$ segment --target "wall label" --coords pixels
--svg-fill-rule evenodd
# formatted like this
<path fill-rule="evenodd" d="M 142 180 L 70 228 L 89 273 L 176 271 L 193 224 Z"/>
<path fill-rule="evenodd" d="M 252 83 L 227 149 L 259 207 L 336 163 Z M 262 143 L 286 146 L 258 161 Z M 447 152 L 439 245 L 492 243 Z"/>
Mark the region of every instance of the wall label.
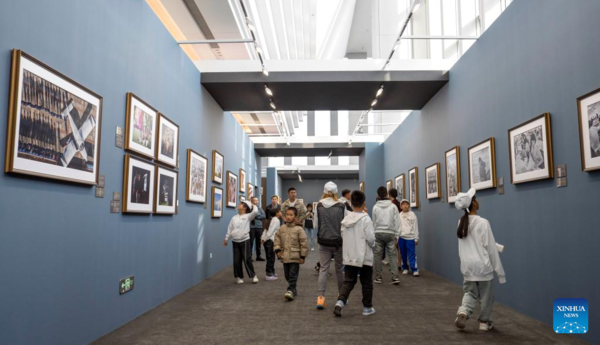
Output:
<path fill-rule="evenodd" d="M 119 292 L 121 295 L 130 291 L 133 290 L 134 286 L 134 276 L 130 276 L 132 277 L 123 278 L 125 279 L 120 280 L 119 287 Z"/>

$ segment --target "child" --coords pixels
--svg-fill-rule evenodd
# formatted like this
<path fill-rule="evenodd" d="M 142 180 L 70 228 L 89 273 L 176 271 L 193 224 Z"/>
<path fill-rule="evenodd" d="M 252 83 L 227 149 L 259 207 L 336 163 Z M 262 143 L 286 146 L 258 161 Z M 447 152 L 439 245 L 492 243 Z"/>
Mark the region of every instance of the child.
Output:
<path fill-rule="evenodd" d="M 398 240 L 398 246 L 401 252 L 402 264 L 402 275 L 408 275 L 408 262 L 415 278 L 419 276 L 417 263 L 416 246 L 418 245 L 419 239 L 418 220 L 414 212 L 410 211 L 410 204 L 408 200 L 404 199 L 401 202 L 401 207 L 402 211 L 400 215 L 401 221 L 401 229 L 400 236 Z"/>
<path fill-rule="evenodd" d="M 280 221 L 282 217 L 281 210 L 274 208 L 269 210 L 270 216 L 268 228 L 269 229 L 264 231 L 261 238 L 261 242 L 264 246 L 267 261 L 266 266 L 266 280 L 271 281 L 278 280 L 274 267 L 275 259 L 275 254 L 273 249 L 274 243 L 275 234 L 280 227 Z"/>
<path fill-rule="evenodd" d="M 479 329 L 483 331 L 491 330 L 493 326 L 490 316 L 494 299 L 493 288 L 493 276 L 495 271 L 499 279 L 500 284 L 504 284 L 506 280 L 502 264 L 499 257 L 497 246 L 489 221 L 476 215 L 480 205 L 475 197 L 475 190 L 471 189 L 466 193 L 459 193 L 456 198 L 455 207 L 460 210 L 464 209 L 465 213 L 459 222 L 457 232 L 459 248 L 459 255 L 461 262 L 461 270 L 464 279 L 463 288 L 464 294 L 461 306 L 458 310 L 455 326 L 460 329 L 464 329 L 466 321 L 476 307 L 477 301 L 481 302 L 481 309 L 479 317 Z"/>
<path fill-rule="evenodd" d="M 346 216 L 343 220 L 341 229 L 343 241 L 343 262 L 345 266 L 345 273 L 344 282 L 334 310 L 336 316 L 341 317 L 341 312 L 347 303 L 349 296 L 357 281 L 357 276 L 360 275 L 363 298 L 363 315 L 367 316 L 376 313 L 372 305 L 373 285 L 372 277 L 373 273 L 373 262 L 374 256 L 373 249 L 375 242 L 374 226 L 368 214 L 364 212 L 366 196 L 360 191 L 354 191 L 351 195 L 351 203 L 354 211 Z"/>
<path fill-rule="evenodd" d="M 274 249 L 278 258 L 283 261 L 285 276 L 288 286 L 287 291 L 284 296 L 288 301 L 292 301 L 297 294 L 296 286 L 299 273 L 299 265 L 304 263 L 305 258 L 308 254 L 307 239 L 304 229 L 300 226 L 296 224 L 297 220 L 298 210 L 294 207 L 290 207 L 286 210 L 285 219 L 286 224 L 280 227 L 275 236 L 275 244 Z"/>
<path fill-rule="evenodd" d="M 389 268 L 392 275 L 392 279 L 391 284 L 396 285 L 400 283 L 398 272 L 397 259 L 397 249 L 396 240 L 400 233 L 401 222 L 397 207 L 393 204 L 389 198 L 387 188 L 382 186 L 377 189 L 378 200 L 373 209 L 372 217 L 374 226 L 376 239 L 374 253 L 375 257 L 374 261 L 375 265 L 375 278 L 374 282 L 380 284 L 383 282 L 382 275 L 382 260 L 384 248 L 389 261 Z"/>
<path fill-rule="evenodd" d="M 252 245 L 250 241 L 250 222 L 255 218 L 258 213 L 258 208 L 250 203 L 250 201 L 244 201 L 238 207 L 238 214 L 233 217 L 230 222 L 223 246 L 227 246 L 230 237 L 233 243 L 234 269 L 234 276 L 238 284 L 243 284 L 243 266 L 245 266 L 248 274 L 254 284 L 258 283 L 258 279 L 255 273 L 251 258 L 252 250 Z"/>
<path fill-rule="evenodd" d="M 307 211 L 305 221 L 305 225 L 304 225 L 307 237 L 310 241 L 309 246 L 311 251 L 314 251 L 314 244 L 315 240 L 314 236 L 316 231 L 315 231 L 313 222 L 314 218 L 313 207 L 312 203 L 307 204 Z"/>

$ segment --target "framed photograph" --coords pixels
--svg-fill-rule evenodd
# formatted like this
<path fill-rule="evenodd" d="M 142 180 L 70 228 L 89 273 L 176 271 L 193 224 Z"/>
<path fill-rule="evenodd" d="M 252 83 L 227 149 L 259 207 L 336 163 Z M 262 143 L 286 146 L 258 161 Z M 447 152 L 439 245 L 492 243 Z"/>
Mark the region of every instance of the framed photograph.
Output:
<path fill-rule="evenodd" d="M 191 202 L 204 203 L 206 202 L 207 176 L 208 160 L 203 156 L 189 148 L 187 151 L 187 163 L 186 186 L 187 186 L 186 193 L 186 200 Z"/>
<path fill-rule="evenodd" d="M 461 185 L 460 162 L 460 148 L 461 147 L 457 146 L 445 152 L 446 183 L 447 197 L 448 203 L 454 203 L 456 199 L 457 194 L 461 192 Z"/>
<path fill-rule="evenodd" d="M 239 199 L 240 203 L 243 202 L 247 201 L 246 200 L 245 196 L 243 195 L 239 195 Z"/>
<path fill-rule="evenodd" d="M 246 193 L 246 174 L 245 170 L 241 169 L 239 169 L 239 192 L 242 193 Z"/>
<path fill-rule="evenodd" d="M 478 190 L 496 187 L 496 177 L 495 154 L 495 139 L 492 137 L 468 149 L 469 184 L 470 187 Z"/>
<path fill-rule="evenodd" d="M 405 188 L 405 174 L 401 174 L 395 178 L 395 188 L 397 189 L 398 193 L 398 197 L 400 200 L 405 199 L 406 199 Z"/>
<path fill-rule="evenodd" d="M 224 156 L 219 153 L 218 151 L 214 150 L 213 151 L 213 162 L 212 177 L 212 181 L 216 183 L 221 184 L 223 183 L 224 165 Z"/>
<path fill-rule="evenodd" d="M 144 156 L 151 159 L 155 159 L 156 143 L 156 133 L 157 123 L 159 115 L 157 111 L 148 104 L 134 94 L 130 92 L 127 95 L 127 105 L 125 135 L 125 149 Z"/>
<path fill-rule="evenodd" d="M 249 201 L 252 197 L 254 197 L 254 191 L 255 187 L 250 183 L 247 183 L 247 196 Z"/>
<path fill-rule="evenodd" d="M 159 114 L 158 121 L 158 127 L 156 157 L 157 161 L 176 168 L 178 167 L 179 141 L 179 126 L 162 114 Z"/>
<path fill-rule="evenodd" d="M 13 49 L 12 56 L 8 120 L 5 161 L 5 172 L 30 175 L 84 184 L 94 185 L 98 184 L 99 174 L 100 148 L 102 109 L 102 97 L 22 51 Z"/>
<path fill-rule="evenodd" d="M 152 213 L 153 209 L 155 185 L 155 178 L 156 168 L 154 164 L 138 158 L 129 154 L 125 154 L 124 159 L 124 167 L 123 186 L 122 197 L 123 195 L 122 210 L 125 213 Z"/>
<path fill-rule="evenodd" d="M 580 147 L 582 166 L 582 171 L 591 171 L 600 169 L 600 89 L 597 89 L 577 99 L 580 140 Z"/>
<path fill-rule="evenodd" d="M 511 176 L 511 183 L 516 184 L 538 180 L 542 179 L 553 178 L 553 158 L 551 128 L 551 117 L 549 113 L 545 113 L 520 125 L 508 130 L 509 144 L 509 153 Z"/>
<path fill-rule="evenodd" d="M 427 199 L 433 199 L 441 197 L 441 193 L 440 170 L 440 164 L 439 162 L 430 166 L 425 169 L 426 187 L 426 195 Z"/>
<path fill-rule="evenodd" d="M 365 191 L 365 186 L 364 181 L 361 181 L 359 185 L 359 187 L 360 191 L 364 193 Z"/>
<path fill-rule="evenodd" d="M 213 186 L 212 188 L 212 192 L 211 217 L 214 218 L 220 218 L 222 217 L 223 207 L 223 191 L 220 187 Z"/>
<path fill-rule="evenodd" d="M 387 180 L 386 183 L 386 188 L 389 193 L 389 190 L 393 188 L 393 185 L 392 180 Z"/>
<path fill-rule="evenodd" d="M 156 168 L 155 191 L 156 190 L 154 202 L 154 213 L 159 214 L 177 214 L 177 206 L 178 172 L 174 170 L 157 165 Z"/>
<path fill-rule="evenodd" d="M 226 206 L 234 208 L 237 207 L 238 183 L 238 176 L 230 171 L 227 171 L 227 175 L 226 194 L 227 199 Z"/>
<path fill-rule="evenodd" d="M 413 169 L 409 170 L 408 174 L 409 176 L 409 199 L 410 207 L 419 207 L 419 203 L 418 182 L 418 167 L 414 167 Z"/>

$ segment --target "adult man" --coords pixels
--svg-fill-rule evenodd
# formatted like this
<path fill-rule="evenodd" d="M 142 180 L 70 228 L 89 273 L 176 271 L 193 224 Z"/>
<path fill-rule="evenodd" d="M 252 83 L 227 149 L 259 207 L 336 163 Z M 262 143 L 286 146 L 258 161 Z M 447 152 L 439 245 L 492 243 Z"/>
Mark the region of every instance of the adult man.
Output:
<path fill-rule="evenodd" d="M 342 198 L 341 196 L 338 200 L 346 205 L 346 206 L 351 213 L 353 211 L 352 207 L 350 203 L 350 199 L 351 191 L 348 189 L 344 189 L 341 194 L 342 194 Z"/>
<path fill-rule="evenodd" d="M 259 202 L 258 197 L 253 196 L 251 199 L 252 204 L 258 208 L 258 212 L 255 218 L 250 225 L 250 246 L 252 251 L 252 245 L 256 244 L 256 261 L 265 261 L 261 256 L 261 238 L 263 230 L 263 224 L 262 220 L 265 219 L 265 212 L 258 205 Z"/>
<path fill-rule="evenodd" d="M 273 195 L 271 199 L 271 204 L 267 205 L 266 208 L 266 218 L 267 220 L 271 219 L 270 210 L 274 209 L 281 210 L 281 206 L 279 203 L 279 196 L 277 195 Z M 283 223 L 282 221 L 282 223 L 281 226 Z"/>
<path fill-rule="evenodd" d="M 297 193 L 295 188 L 291 187 L 288 191 L 288 195 L 289 199 L 288 199 L 281 205 L 282 214 L 286 214 L 287 209 L 290 207 L 294 207 L 298 210 L 298 214 L 296 218 L 296 224 L 304 228 L 304 221 L 306 217 L 307 209 L 303 202 L 297 198 Z"/>

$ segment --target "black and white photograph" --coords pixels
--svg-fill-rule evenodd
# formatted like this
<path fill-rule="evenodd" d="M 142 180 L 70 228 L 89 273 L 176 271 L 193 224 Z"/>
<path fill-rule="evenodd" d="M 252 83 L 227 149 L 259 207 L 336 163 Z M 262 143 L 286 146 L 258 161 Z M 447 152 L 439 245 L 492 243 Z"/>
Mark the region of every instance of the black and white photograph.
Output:
<path fill-rule="evenodd" d="M 212 189 L 211 215 L 212 218 L 221 218 L 223 213 L 223 191 L 220 187 L 213 186 Z"/>
<path fill-rule="evenodd" d="M 157 149 L 156 156 L 157 161 L 173 167 L 178 167 L 179 130 L 179 126 L 173 122 L 163 114 L 159 114 L 158 127 Z"/>
<path fill-rule="evenodd" d="M 155 175 L 156 169 L 155 165 L 151 163 L 128 154 L 124 155 L 123 198 L 122 209 L 124 213 L 153 213 L 153 204 L 155 196 Z"/>
<path fill-rule="evenodd" d="M 446 181 L 447 197 L 448 203 L 454 203 L 456 199 L 457 194 L 461 192 L 460 157 L 460 148 L 457 146 L 445 152 Z"/>
<path fill-rule="evenodd" d="M 398 193 L 398 198 L 399 200 L 406 199 L 405 190 L 405 174 L 402 174 L 396 177 L 395 178 L 395 188 L 397 189 Z"/>
<path fill-rule="evenodd" d="M 150 159 L 155 159 L 157 125 L 159 114 L 156 110 L 143 100 L 134 94 L 130 92 L 127 95 L 127 105 L 125 135 L 125 149 L 136 153 Z"/>
<path fill-rule="evenodd" d="M 187 154 L 187 172 L 186 183 L 187 187 L 186 192 L 186 200 L 191 202 L 204 203 L 206 202 L 207 177 L 208 161 L 205 157 L 196 152 L 191 149 L 188 149 Z"/>
<path fill-rule="evenodd" d="M 591 171 L 600 169 L 600 89 L 598 89 L 578 98 L 578 114 L 579 122 L 580 144 L 582 167 L 582 171 Z"/>
<path fill-rule="evenodd" d="M 155 191 L 156 189 L 154 204 L 154 213 L 161 214 L 177 214 L 177 189 L 178 175 L 177 171 L 160 166 L 156 166 L 156 170 Z"/>
<path fill-rule="evenodd" d="M 441 197 L 440 178 L 440 163 L 435 163 L 425 169 L 426 185 L 426 193 L 427 199 L 433 199 Z"/>
<path fill-rule="evenodd" d="M 553 168 L 550 113 L 545 113 L 520 125 L 508 130 L 510 163 L 511 173 L 511 182 L 515 184 L 549 178 L 553 178 Z"/>
<path fill-rule="evenodd" d="M 12 56 L 13 72 L 11 76 L 9 122 L 6 152 L 6 171 L 92 185 L 97 184 L 99 168 L 101 115 L 102 98 L 86 88 L 25 53 L 19 50 L 13 50 Z"/>
<path fill-rule="evenodd" d="M 223 183 L 224 165 L 224 156 L 219 153 L 218 151 L 214 150 L 213 151 L 213 156 L 212 177 L 212 181 L 216 183 L 221 184 Z"/>
<path fill-rule="evenodd" d="M 410 207 L 419 207 L 418 181 L 418 167 L 414 167 L 413 169 L 409 170 L 408 174 L 409 176 L 409 199 Z"/>
<path fill-rule="evenodd" d="M 478 190 L 496 187 L 495 147 L 495 139 L 492 137 L 468 149 L 469 169 L 469 183 L 470 187 Z"/>

